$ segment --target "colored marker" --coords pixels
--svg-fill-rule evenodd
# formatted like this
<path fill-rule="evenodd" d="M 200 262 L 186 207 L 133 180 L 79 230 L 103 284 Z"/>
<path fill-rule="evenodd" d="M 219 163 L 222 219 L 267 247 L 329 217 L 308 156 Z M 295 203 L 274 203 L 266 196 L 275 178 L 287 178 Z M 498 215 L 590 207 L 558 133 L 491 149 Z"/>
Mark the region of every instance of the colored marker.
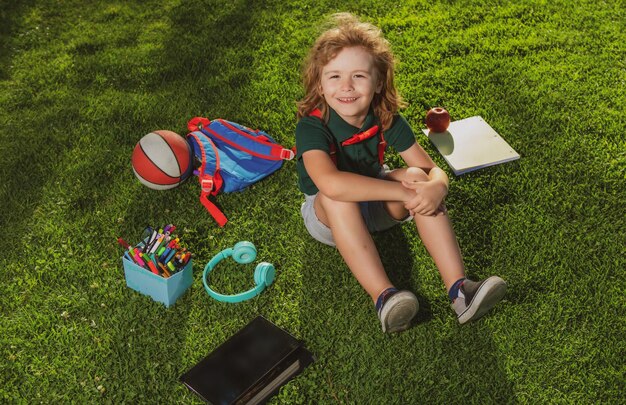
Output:
<path fill-rule="evenodd" d="M 165 249 L 159 256 L 159 261 L 165 263 L 167 262 L 166 258 L 168 257 L 170 253 L 173 249 L 171 248 L 165 248 Z"/>
<path fill-rule="evenodd" d="M 162 263 L 158 263 L 159 268 L 162 270 L 163 274 L 164 277 L 167 278 L 171 276 L 171 274 L 168 270 Z"/>
<path fill-rule="evenodd" d="M 163 234 L 163 236 L 158 244 L 158 245 L 155 250 L 155 252 L 157 252 L 162 249 L 166 248 L 169 241 L 171 239 L 169 235 Z"/>
<path fill-rule="evenodd" d="M 188 257 L 190 257 L 190 253 L 189 252 L 185 252 L 179 259 L 179 263 L 182 264 L 186 261 L 184 260 L 188 260 Z"/>
<path fill-rule="evenodd" d="M 171 249 L 170 253 L 168 255 L 163 261 L 165 263 L 169 263 L 174 257 L 177 252 L 173 249 Z"/>
<path fill-rule="evenodd" d="M 154 274 L 167 278 L 171 276 L 189 263 L 191 259 L 191 252 L 187 252 L 187 248 L 179 246 L 180 238 L 172 233 L 177 229 L 173 224 L 167 224 L 160 229 L 147 226 L 144 230 L 142 237 L 142 241 L 135 247 L 132 246 L 122 238 L 118 238 L 118 242 L 125 250 L 123 255 L 123 259 L 135 263 L 143 268 L 147 269 Z"/>
<path fill-rule="evenodd" d="M 184 259 L 183 258 L 182 265 L 183 267 L 188 263 L 191 258 L 191 254 L 189 251 L 188 253 Z"/>
<path fill-rule="evenodd" d="M 176 268 L 171 261 L 167 263 L 167 267 L 173 272 L 177 271 L 176 270 Z"/>
<path fill-rule="evenodd" d="M 134 253 L 134 256 L 136 263 L 142 267 L 146 268 L 146 265 L 139 255 L 143 254 L 137 251 L 139 250 L 137 248 Z"/>
<path fill-rule="evenodd" d="M 137 263 L 136 262 L 134 258 L 134 252 L 133 248 L 129 246 L 127 251 L 125 251 L 124 256 L 128 260 L 133 263 Z"/>
<path fill-rule="evenodd" d="M 149 268 L 152 272 L 153 273 L 157 275 L 160 275 L 159 272 L 155 266 L 150 260 L 148 263 Z"/>
<path fill-rule="evenodd" d="M 144 245 L 143 252 L 147 254 L 156 240 L 158 235 L 158 232 L 155 230 L 153 230 L 152 233 L 146 242 L 146 244 Z"/>
<path fill-rule="evenodd" d="M 180 268 L 184 267 L 184 264 L 185 258 L 189 256 L 189 253 L 185 253 L 183 254 L 175 260 L 174 259 L 174 263 L 175 267 L 180 269 Z"/>
<path fill-rule="evenodd" d="M 154 264 L 149 256 L 144 253 L 141 253 L 142 259 L 143 257 L 147 264 L 149 269 L 155 274 L 159 275 L 159 273 Z"/>
<path fill-rule="evenodd" d="M 176 253 L 172 261 L 175 266 L 178 267 L 182 258 L 186 254 L 182 251 L 180 251 Z"/>
<path fill-rule="evenodd" d="M 174 240 L 173 238 L 168 245 L 168 247 L 174 247 L 178 244 L 179 240 L 179 239 L 177 236 Z"/>
<path fill-rule="evenodd" d="M 120 245 L 125 249 L 127 249 L 131 247 L 129 243 L 128 243 L 123 239 L 120 236 L 117 240 Z"/>
<path fill-rule="evenodd" d="M 158 248 L 162 242 L 165 236 L 166 235 L 160 235 L 151 246 L 149 250 L 150 255 L 151 254 L 155 253 Z"/>

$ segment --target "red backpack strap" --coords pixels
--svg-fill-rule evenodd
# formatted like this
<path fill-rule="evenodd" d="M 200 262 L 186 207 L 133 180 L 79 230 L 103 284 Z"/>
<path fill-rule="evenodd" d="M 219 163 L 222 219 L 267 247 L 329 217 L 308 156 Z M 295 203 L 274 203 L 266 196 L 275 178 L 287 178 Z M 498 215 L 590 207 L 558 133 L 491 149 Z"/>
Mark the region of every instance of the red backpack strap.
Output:
<path fill-rule="evenodd" d="M 384 156 L 387 145 L 387 143 L 384 137 L 384 135 L 383 131 L 380 131 L 379 134 L 378 152 L 379 164 L 382 166 L 384 163 Z"/>
<path fill-rule="evenodd" d="M 203 129 L 210 132 L 216 137 L 227 143 L 233 147 L 240 150 L 244 150 L 254 156 L 271 160 L 292 160 L 295 156 L 295 147 L 291 149 L 286 148 L 281 145 L 271 141 L 268 137 L 262 134 L 261 131 L 241 126 L 246 129 L 244 130 L 238 128 L 228 121 L 223 119 L 217 119 L 217 121 L 227 128 L 247 138 L 263 144 L 269 148 L 269 155 L 260 154 L 253 151 L 245 149 L 240 145 L 217 133 L 207 126 Z"/>
<path fill-rule="evenodd" d="M 310 112 L 309 116 L 311 116 L 315 117 L 319 119 L 323 119 L 322 114 L 320 109 L 317 108 Z"/>
<path fill-rule="evenodd" d="M 290 149 L 284 147 L 279 144 L 271 144 L 269 141 L 268 144 L 270 147 L 270 155 L 278 159 L 285 160 L 292 160 L 295 156 L 295 146 Z"/>
<path fill-rule="evenodd" d="M 329 152 L 330 157 L 335 166 L 337 165 L 337 150 L 336 146 L 332 141 L 329 146 L 330 149 Z M 315 117 L 323 121 L 323 117 L 321 111 L 321 110 L 317 108 L 310 112 L 309 116 Z"/>
<path fill-rule="evenodd" d="M 216 149 L 214 144 L 210 142 L 211 147 L 214 149 L 214 154 L 216 158 L 216 164 L 213 176 L 206 172 L 206 151 L 198 135 L 192 132 L 188 136 L 194 137 L 199 147 L 201 154 L 201 165 L 197 172 L 199 181 L 201 188 L 200 201 L 221 228 L 226 224 L 227 219 L 223 213 L 209 198 L 210 195 L 216 195 L 222 187 L 223 180 L 220 174 L 220 165 L 219 154 Z M 202 128 L 202 123 L 198 122 L 193 124 L 195 128 Z M 192 126 L 191 121 L 188 126 L 191 130 Z M 205 119 L 201 119 L 206 121 L 206 126 L 210 122 Z"/>
<path fill-rule="evenodd" d="M 215 220 L 220 227 L 222 227 L 226 224 L 228 220 L 223 213 L 216 205 L 209 200 L 209 195 L 206 193 L 201 193 L 200 200 L 202 204 L 207 210 L 209 213 Z"/>
<path fill-rule="evenodd" d="M 197 131 L 205 127 L 209 126 L 211 121 L 209 119 L 202 117 L 195 117 L 188 121 L 188 130 L 191 132 Z"/>
<path fill-rule="evenodd" d="M 219 172 L 217 170 L 213 176 L 206 174 L 202 174 L 199 176 L 199 180 L 201 187 L 200 201 L 221 228 L 227 223 L 227 219 L 223 213 L 209 198 L 210 195 L 215 195 L 218 193 L 222 186 L 223 181 Z"/>

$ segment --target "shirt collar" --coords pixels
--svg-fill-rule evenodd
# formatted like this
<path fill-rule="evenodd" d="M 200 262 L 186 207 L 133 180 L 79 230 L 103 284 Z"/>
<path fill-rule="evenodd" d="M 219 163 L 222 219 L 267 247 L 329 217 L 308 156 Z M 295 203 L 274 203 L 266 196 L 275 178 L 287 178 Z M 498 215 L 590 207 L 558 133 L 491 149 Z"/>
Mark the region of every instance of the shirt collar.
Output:
<path fill-rule="evenodd" d="M 351 137 L 355 134 L 366 130 L 377 124 L 373 109 L 370 107 L 369 111 L 361 128 L 358 128 L 348 123 L 336 113 L 333 109 L 329 107 L 330 114 L 329 116 L 328 127 L 333 133 L 337 140 L 341 142 Z"/>

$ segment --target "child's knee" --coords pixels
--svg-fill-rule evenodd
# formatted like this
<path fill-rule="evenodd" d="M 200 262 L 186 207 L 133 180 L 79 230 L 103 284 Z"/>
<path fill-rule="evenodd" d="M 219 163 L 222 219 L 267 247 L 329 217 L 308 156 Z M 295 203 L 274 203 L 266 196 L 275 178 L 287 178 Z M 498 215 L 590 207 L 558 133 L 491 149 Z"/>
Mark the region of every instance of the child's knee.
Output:
<path fill-rule="evenodd" d="M 402 168 L 393 170 L 386 173 L 385 179 L 399 182 L 404 181 L 411 182 L 415 182 L 428 181 L 429 178 L 425 171 L 420 168 L 416 167 L 410 167 L 406 168 Z"/>
<path fill-rule="evenodd" d="M 416 167 L 410 167 L 406 169 L 405 176 L 405 181 L 410 182 L 415 182 L 428 181 L 429 179 L 428 175 L 427 174 L 423 169 Z"/>
<path fill-rule="evenodd" d="M 324 194 L 320 192 L 319 191 L 315 198 L 316 203 L 320 205 L 325 207 L 334 204 L 335 200 L 332 199 Z"/>

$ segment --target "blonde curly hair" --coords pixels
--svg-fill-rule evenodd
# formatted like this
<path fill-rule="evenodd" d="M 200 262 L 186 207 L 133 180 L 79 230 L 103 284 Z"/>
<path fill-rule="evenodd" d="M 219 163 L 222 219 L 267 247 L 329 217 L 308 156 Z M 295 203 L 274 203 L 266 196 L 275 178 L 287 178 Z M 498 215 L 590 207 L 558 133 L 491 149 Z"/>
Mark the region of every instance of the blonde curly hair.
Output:
<path fill-rule="evenodd" d="M 375 95 L 372 102 L 375 114 L 379 119 L 384 131 L 390 127 L 394 116 L 405 104 L 394 85 L 394 73 L 395 59 L 388 41 L 384 38 L 380 29 L 370 23 L 362 22 L 355 16 L 349 13 L 339 13 L 331 16 L 331 26 L 318 37 L 305 60 L 302 72 L 302 79 L 305 92 L 304 98 L 297 103 L 298 111 L 298 118 L 309 115 L 314 109 L 319 108 L 325 120 L 328 120 L 329 107 L 319 90 L 322 70 L 342 49 L 350 47 L 362 47 L 373 56 L 374 64 L 379 79 L 382 83 L 382 90 Z"/>

